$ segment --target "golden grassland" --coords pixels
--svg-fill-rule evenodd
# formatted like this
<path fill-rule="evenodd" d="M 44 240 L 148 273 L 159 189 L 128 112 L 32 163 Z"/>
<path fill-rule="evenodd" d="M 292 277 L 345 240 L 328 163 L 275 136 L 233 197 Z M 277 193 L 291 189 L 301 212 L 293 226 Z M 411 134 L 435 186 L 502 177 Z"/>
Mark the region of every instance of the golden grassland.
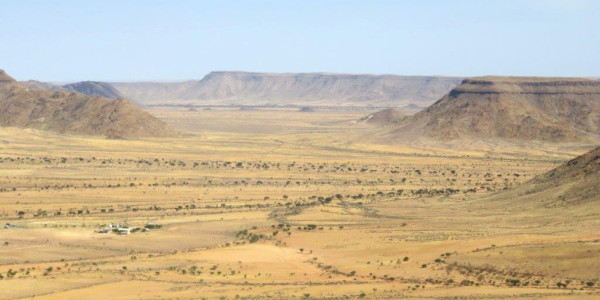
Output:
<path fill-rule="evenodd" d="M 590 145 L 484 141 L 441 142 L 420 140 L 390 145 L 372 142 L 381 129 L 354 122 L 366 113 L 359 111 L 319 111 L 307 113 L 281 109 L 271 111 L 152 109 L 152 113 L 184 133 L 181 138 L 168 139 L 120 140 L 64 135 L 26 129 L 0 128 L 0 212 L 3 224 L 10 223 L 16 226 L 0 230 L 0 299 L 30 298 L 41 299 L 252 299 L 256 298 L 291 299 L 498 298 L 591 299 L 600 297 L 600 210 L 596 203 L 565 208 L 544 208 L 490 196 L 516 186 L 589 149 Z M 151 222 L 162 227 L 125 235 L 96 232 L 113 222 L 141 228 Z"/>

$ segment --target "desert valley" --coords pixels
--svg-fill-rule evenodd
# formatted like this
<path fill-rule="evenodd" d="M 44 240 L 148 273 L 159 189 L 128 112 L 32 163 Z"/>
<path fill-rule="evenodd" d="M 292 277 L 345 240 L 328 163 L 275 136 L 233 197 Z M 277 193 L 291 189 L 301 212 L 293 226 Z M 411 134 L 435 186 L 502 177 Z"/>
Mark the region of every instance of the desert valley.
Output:
<path fill-rule="evenodd" d="M 368 0 L 285 0 L 232 1 L 190 0 L 101 0 L 8 0 L 0 2 L 0 249 L 0 300 L 18 299 L 95 300 L 205 300 L 482 299 L 600 300 L 600 1 L 588 0 Z"/>
<path fill-rule="evenodd" d="M 3 228 L 0 235 L 0 299 L 532 299 L 596 299 L 600 297 L 600 85 L 599 79 L 534 77 L 433 77 L 373 75 L 213 72 L 201 80 L 165 83 L 139 82 L 88 82 L 61 84 L 32 81 L 19 82 L 0 71 L 0 210 Z"/>

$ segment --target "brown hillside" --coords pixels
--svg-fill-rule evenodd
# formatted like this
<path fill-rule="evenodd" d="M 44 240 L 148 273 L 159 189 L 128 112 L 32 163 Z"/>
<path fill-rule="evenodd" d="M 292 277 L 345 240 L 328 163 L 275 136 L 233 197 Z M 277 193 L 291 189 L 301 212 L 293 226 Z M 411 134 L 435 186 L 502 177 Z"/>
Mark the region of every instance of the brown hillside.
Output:
<path fill-rule="evenodd" d="M 464 137 L 489 138 L 526 139 L 557 141 L 570 141 L 590 137 L 597 138 L 600 133 L 600 80 L 561 78 L 490 77 L 465 79 L 461 84 L 428 108 L 403 121 L 396 134 L 413 134 L 450 139 Z"/>
<path fill-rule="evenodd" d="M 7 74 L 6 74 L 4 70 L 0 70 L 0 85 L 2 84 L 11 83 L 15 82 L 15 79 L 14 79 L 10 76 Z"/>
<path fill-rule="evenodd" d="M 32 90 L 55 91 L 64 90 L 61 85 L 57 85 L 50 83 L 42 82 L 34 80 L 30 80 L 26 81 L 22 81 L 18 83 Z"/>
<path fill-rule="evenodd" d="M 566 207 L 576 205 L 588 204 L 593 205 L 597 204 L 600 205 L 600 146 L 582 155 L 577 157 L 554 169 L 544 174 L 538 176 L 526 183 L 512 190 L 500 193 L 494 196 L 495 199 L 512 202 L 516 205 L 530 205 L 548 207 Z"/>
<path fill-rule="evenodd" d="M 115 138 L 162 137 L 173 135 L 173 131 L 167 127 L 165 123 L 123 99 L 112 101 L 99 96 L 91 96 L 79 93 L 68 93 L 61 91 L 54 92 L 39 90 L 32 90 L 16 82 L 3 72 L 0 72 L 0 126 L 7 126 L 48 130 L 63 133 L 98 135 Z"/>

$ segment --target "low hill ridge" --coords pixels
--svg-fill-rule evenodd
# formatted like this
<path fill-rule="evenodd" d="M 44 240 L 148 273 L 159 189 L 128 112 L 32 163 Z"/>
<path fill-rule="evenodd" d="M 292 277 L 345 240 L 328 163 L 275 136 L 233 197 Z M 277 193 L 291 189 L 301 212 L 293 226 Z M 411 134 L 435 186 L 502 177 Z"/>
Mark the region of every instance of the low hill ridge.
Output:
<path fill-rule="evenodd" d="M 33 90 L 14 81 L 0 85 L 0 126 L 6 126 L 47 130 L 63 133 L 97 135 L 113 138 L 166 137 L 176 134 L 165 123 L 124 99 L 120 99 L 112 101 L 103 97 L 95 95 L 91 96 L 76 92 Z"/>

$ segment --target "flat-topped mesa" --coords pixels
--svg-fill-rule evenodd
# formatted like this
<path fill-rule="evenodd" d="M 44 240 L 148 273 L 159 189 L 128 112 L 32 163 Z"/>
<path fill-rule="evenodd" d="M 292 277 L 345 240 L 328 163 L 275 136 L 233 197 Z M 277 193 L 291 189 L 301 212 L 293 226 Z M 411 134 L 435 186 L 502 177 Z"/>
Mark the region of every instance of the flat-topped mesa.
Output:
<path fill-rule="evenodd" d="M 398 107 L 414 104 L 425 106 L 430 104 L 460 83 L 463 78 L 435 76 L 414 76 L 318 73 L 267 73 L 218 71 L 210 73 L 198 81 L 192 81 L 169 83 L 110 83 L 124 95 L 137 101 L 158 104 L 162 103 L 195 104 L 261 105 L 334 106 L 375 106 Z"/>
<path fill-rule="evenodd" d="M 468 78 L 431 106 L 411 117 L 403 119 L 395 134 L 423 135 L 443 139 L 454 139 L 464 137 L 482 139 L 492 139 L 496 138 L 559 141 L 571 141 L 590 138 L 597 140 L 600 136 L 600 80 L 565 78 L 497 77 Z"/>
<path fill-rule="evenodd" d="M 374 79 L 381 78 L 413 78 L 418 79 L 427 78 L 431 79 L 440 78 L 444 78 L 444 76 L 409 76 L 390 74 L 353 74 L 339 73 L 317 72 L 295 73 L 290 72 L 288 73 L 260 72 L 234 71 L 212 71 L 202 79 L 209 79 L 221 77 L 256 78 L 267 78 L 271 77 L 276 78 L 324 78 L 324 77 L 338 79 L 357 79 L 374 78 Z M 449 79 L 453 77 L 445 77 Z"/>
<path fill-rule="evenodd" d="M 287 102 L 293 101 L 298 102 L 354 103 L 390 104 L 394 103 L 399 106 L 415 103 L 427 102 L 433 96 L 443 94 L 458 83 L 459 79 L 447 77 L 356 74 L 308 73 L 273 73 L 229 72 L 221 71 L 219 72 L 212 72 L 200 81 L 201 87 L 195 97 L 201 99 L 228 99 L 247 98 L 266 101 L 273 101 L 277 100 Z"/>
<path fill-rule="evenodd" d="M 534 77 L 504 77 L 488 76 L 487 77 L 469 78 L 465 79 L 462 83 L 450 92 L 455 96 L 462 93 L 497 94 L 501 93 L 512 94 L 574 94 L 578 95 L 591 94 L 600 94 L 600 80 L 585 79 L 577 78 L 556 78 Z"/>

